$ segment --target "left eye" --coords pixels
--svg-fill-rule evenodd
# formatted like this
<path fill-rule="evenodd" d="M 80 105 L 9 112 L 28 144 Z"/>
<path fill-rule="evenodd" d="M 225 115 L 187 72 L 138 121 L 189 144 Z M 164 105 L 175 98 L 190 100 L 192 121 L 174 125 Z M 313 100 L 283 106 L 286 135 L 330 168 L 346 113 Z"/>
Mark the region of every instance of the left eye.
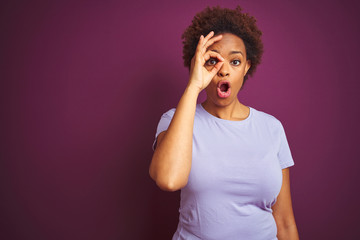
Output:
<path fill-rule="evenodd" d="M 235 65 L 240 65 L 240 61 L 238 60 L 234 60 L 231 62 Z"/>

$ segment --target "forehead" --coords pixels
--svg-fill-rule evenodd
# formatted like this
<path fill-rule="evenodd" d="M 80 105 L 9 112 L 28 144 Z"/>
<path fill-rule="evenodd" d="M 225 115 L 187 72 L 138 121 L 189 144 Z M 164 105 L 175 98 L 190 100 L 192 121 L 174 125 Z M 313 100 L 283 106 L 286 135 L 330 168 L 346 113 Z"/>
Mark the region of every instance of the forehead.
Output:
<path fill-rule="evenodd" d="M 209 47 L 208 49 L 211 50 L 216 50 L 223 53 L 223 54 L 228 52 L 235 51 L 243 51 L 241 52 L 245 53 L 245 45 L 242 39 L 235 35 L 230 33 L 222 33 L 223 36 L 221 40 L 216 42 Z"/>

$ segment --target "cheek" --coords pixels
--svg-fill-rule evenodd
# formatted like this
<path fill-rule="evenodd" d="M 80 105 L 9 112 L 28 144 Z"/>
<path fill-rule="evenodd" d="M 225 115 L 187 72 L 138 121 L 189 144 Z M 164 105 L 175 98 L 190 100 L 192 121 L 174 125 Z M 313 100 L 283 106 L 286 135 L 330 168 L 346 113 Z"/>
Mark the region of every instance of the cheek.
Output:
<path fill-rule="evenodd" d="M 245 74 L 245 69 L 246 68 L 242 67 L 236 72 L 236 76 L 237 78 L 242 80 Z"/>
<path fill-rule="evenodd" d="M 245 71 L 245 64 L 240 67 L 240 72 L 243 74 Z"/>
<path fill-rule="evenodd" d="M 211 92 L 213 92 L 210 90 L 214 87 L 211 86 L 211 83 L 204 89 L 207 95 Z"/>
<path fill-rule="evenodd" d="M 236 77 L 237 80 L 234 82 L 234 87 L 237 87 L 235 88 L 240 89 L 243 83 L 244 75 L 244 71 L 239 71 Z"/>
<path fill-rule="evenodd" d="M 241 88 L 243 81 L 242 79 L 236 82 L 236 89 L 239 90 Z"/>
<path fill-rule="evenodd" d="M 207 94 L 208 97 L 210 95 L 216 93 L 216 88 L 217 88 L 215 80 L 213 79 L 205 89 L 204 89 L 206 94 Z"/>

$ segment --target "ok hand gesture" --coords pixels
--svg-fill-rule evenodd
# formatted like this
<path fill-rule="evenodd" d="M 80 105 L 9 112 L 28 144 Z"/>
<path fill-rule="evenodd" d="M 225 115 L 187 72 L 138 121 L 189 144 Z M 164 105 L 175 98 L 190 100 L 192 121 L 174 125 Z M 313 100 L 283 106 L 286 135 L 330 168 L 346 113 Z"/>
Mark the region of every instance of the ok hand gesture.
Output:
<path fill-rule="evenodd" d="M 200 92 L 207 87 L 213 78 L 217 73 L 220 69 L 224 62 L 223 57 L 218 53 L 211 51 L 207 51 L 207 48 L 213 44 L 214 42 L 219 41 L 222 37 L 222 35 L 218 35 L 214 37 L 214 33 L 212 30 L 205 38 L 202 34 L 201 36 L 196 49 L 195 54 L 191 61 L 190 74 L 190 79 L 188 85 L 194 88 Z M 211 58 L 218 62 L 213 66 L 209 67 L 206 66 L 206 62 Z"/>

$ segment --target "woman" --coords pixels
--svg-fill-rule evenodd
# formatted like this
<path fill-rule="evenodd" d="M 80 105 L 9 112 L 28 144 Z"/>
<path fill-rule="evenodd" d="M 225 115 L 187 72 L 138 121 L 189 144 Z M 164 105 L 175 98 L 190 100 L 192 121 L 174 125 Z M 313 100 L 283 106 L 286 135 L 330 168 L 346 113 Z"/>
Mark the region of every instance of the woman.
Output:
<path fill-rule="evenodd" d="M 237 96 L 247 77 L 253 73 L 260 62 L 263 50 L 260 32 L 255 24 L 256 20 L 252 17 L 241 12 L 240 6 L 234 10 L 215 7 L 208 8 L 197 14 L 183 35 L 184 51 L 184 63 L 190 70 L 189 81 L 176 109 L 171 109 L 163 115 L 159 123 L 154 144 L 154 153 L 150 166 L 149 173 L 159 187 L 166 191 L 181 190 L 181 198 L 179 224 L 172 240 L 183 239 L 250 240 L 299 239 L 292 208 L 289 179 L 289 167 L 294 164 L 283 127 L 280 121 L 273 116 L 240 103 Z M 201 104 L 197 104 L 198 94 L 205 89 L 208 98 Z"/>

